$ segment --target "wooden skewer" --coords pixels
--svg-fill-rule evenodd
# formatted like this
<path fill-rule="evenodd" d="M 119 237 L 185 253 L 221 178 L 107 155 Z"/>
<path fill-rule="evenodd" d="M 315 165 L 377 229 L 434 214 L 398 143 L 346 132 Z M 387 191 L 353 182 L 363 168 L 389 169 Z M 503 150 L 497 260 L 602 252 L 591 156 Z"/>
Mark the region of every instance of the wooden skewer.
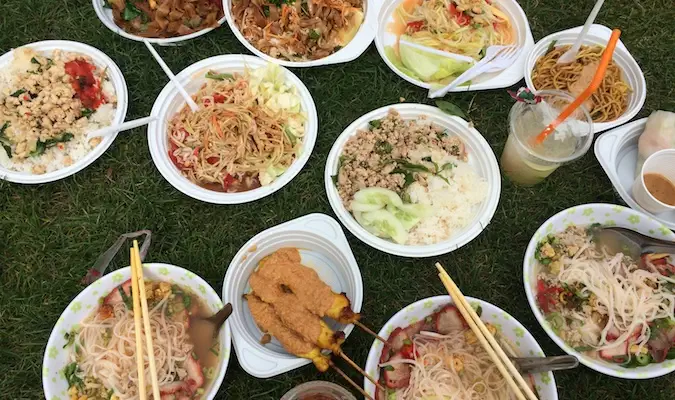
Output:
<path fill-rule="evenodd" d="M 147 397 L 145 381 L 145 373 L 143 353 L 141 311 L 139 289 L 137 274 L 138 268 L 134 254 L 133 249 L 130 249 L 131 272 L 132 294 L 132 299 L 134 316 L 136 349 L 136 356 L 138 376 L 138 391 L 140 400 L 147 400 Z"/>
<path fill-rule="evenodd" d="M 476 335 L 482 346 L 490 356 L 498 369 L 507 381 L 512 390 L 519 400 L 537 400 L 537 398 L 522 377 L 501 347 L 487 329 L 480 318 L 469 304 L 457 286 L 440 264 L 436 262 L 436 266 L 439 272 L 439 276 L 456 306 L 472 330 Z"/>
<path fill-rule="evenodd" d="M 365 397 L 370 400 L 374 400 L 362 387 L 357 384 L 350 378 L 338 367 L 331 361 L 333 360 L 329 360 L 329 365 L 334 369 L 349 383 L 356 389 Z"/>
<path fill-rule="evenodd" d="M 359 321 L 358 320 L 353 322 L 355 326 L 357 326 L 363 330 L 367 333 L 371 334 L 373 336 L 377 339 L 386 344 L 387 340 L 383 338 L 364 325 Z"/>
<path fill-rule="evenodd" d="M 386 392 L 386 389 L 378 382 L 372 377 L 363 370 L 360 366 L 350 359 L 347 355 L 342 352 L 339 352 L 338 355 L 346 361 L 346 362 L 360 373 L 376 386 L 379 389 Z"/>
<path fill-rule="evenodd" d="M 154 356 L 153 345 L 147 300 L 144 281 L 142 264 L 139 250 L 138 243 L 135 239 L 133 243 L 134 247 L 132 252 L 136 261 L 138 284 L 140 295 L 140 300 L 145 331 L 146 342 L 153 392 L 153 396 L 155 400 L 160 400 L 161 396 L 160 395 L 155 361 Z"/>

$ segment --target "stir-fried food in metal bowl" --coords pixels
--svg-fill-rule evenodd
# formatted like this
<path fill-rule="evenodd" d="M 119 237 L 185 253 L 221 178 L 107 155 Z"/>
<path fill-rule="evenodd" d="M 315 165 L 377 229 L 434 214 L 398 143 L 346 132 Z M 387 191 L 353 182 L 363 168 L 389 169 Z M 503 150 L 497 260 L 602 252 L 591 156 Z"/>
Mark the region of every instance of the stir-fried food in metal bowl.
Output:
<path fill-rule="evenodd" d="M 417 120 L 405 120 L 393 109 L 385 118 L 369 121 L 369 129 L 361 129 L 346 142 L 339 159 L 338 172 L 333 178 L 344 206 L 364 229 L 376 236 L 389 239 L 399 244 L 414 245 L 434 244 L 447 239 L 470 224 L 488 193 L 488 183 L 468 164 L 469 156 L 462 140 L 428 121 L 422 116 Z"/>
<path fill-rule="evenodd" d="M 105 6 L 112 9 L 114 20 L 116 24 L 127 32 L 143 37 L 152 38 L 165 38 L 183 36 L 206 29 L 219 26 L 219 21 L 224 15 L 222 0 L 157 0 L 142 1 L 120 0 L 105 0 Z"/>
<path fill-rule="evenodd" d="M 328 56 L 348 44 L 358 32 L 364 17 L 362 0 L 233 0 L 232 11 L 236 24 L 246 39 L 259 50 L 275 58 L 293 61 L 303 61 L 320 59 Z"/>
<path fill-rule="evenodd" d="M 117 101 L 114 87 L 105 69 L 95 65 L 90 58 L 82 54 L 57 50 L 47 53 L 39 53 L 31 48 L 20 48 L 14 51 L 12 63 L 0 72 L 0 165 L 11 170 L 35 174 L 45 174 L 71 165 L 83 157 L 101 142 L 101 138 L 86 140 L 86 133 L 111 124 L 115 114 Z"/>
<path fill-rule="evenodd" d="M 200 109 L 194 113 L 186 106 L 171 119 L 168 130 L 169 142 L 169 157 L 182 174 L 193 183 L 210 190 L 225 192 L 242 192 L 268 185 L 285 172 L 297 158 L 302 148 L 306 117 L 296 87 L 288 85 L 283 68 L 270 63 L 267 67 L 234 74 L 209 71 L 205 74 L 206 82 L 193 97 Z"/>

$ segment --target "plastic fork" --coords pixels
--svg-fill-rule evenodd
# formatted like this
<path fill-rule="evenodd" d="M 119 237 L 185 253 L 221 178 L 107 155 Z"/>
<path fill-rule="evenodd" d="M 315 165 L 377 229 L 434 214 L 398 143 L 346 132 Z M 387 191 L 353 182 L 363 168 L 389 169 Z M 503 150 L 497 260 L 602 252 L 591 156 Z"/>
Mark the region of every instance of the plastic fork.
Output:
<path fill-rule="evenodd" d="M 522 50 L 522 48 L 514 46 L 491 46 L 487 48 L 485 57 L 472 67 L 456 78 L 449 84 L 442 88 L 435 90 L 429 89 L 428 98 L 435 98 L 444 96 L 452 89 L 474 78 L 479 75 L 488 71 L 495 72 L 505 69 L 511 65 L 517 58 Z"/>

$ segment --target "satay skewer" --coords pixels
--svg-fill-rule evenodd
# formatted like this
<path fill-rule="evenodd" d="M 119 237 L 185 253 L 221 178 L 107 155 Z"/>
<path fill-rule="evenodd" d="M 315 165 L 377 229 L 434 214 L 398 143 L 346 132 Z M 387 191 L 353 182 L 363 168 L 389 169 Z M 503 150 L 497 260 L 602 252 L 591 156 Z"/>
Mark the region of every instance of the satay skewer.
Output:
<path fill-rule="evenodd" d="M 356 389 L 365 397 L 370 400 L 374 400 L 367 392 L 350 378 L 338 367 L 331 361 L 333 360 L 329 360 L 329 365 L 349 383 Z"/>
<path fill-rule="evenodd" d="M 357 364 L 353 361 L 344 353 L 340 351 L 340 352 L 336 354 L 338 355 L 342 358 L 350 365 L 365 377 L 379 389 L 385 392 L 386 392 L 386 389 L 378 382 L 372 377 L 368 374 Z"/>
<path fill-rule="evenodd" d="M 359 321 L 357 320 L 356 320 L 352 323 L 367 333 L 371 335 L 385 344 L 387 343 L 387 340 L 383 338 L 370 329 Z"/>

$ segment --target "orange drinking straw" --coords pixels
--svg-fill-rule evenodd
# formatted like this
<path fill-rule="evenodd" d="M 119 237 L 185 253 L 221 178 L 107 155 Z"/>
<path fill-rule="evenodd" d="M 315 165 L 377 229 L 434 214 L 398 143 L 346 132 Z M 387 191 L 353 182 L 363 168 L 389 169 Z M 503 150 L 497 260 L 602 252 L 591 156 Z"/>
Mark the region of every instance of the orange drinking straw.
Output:
<path fill-rule="evenodd" d="M 597 90 L 604 78 L 608 64 L 611 60 L 621 32 L 619 29 L 614 29 L 600 60 L 600 63 L 590 84 L 574 101 L 563 110 L 561 114 L 542 131 L 535 139 L 535 144 L 540 144 L 566 119 Z"/>

